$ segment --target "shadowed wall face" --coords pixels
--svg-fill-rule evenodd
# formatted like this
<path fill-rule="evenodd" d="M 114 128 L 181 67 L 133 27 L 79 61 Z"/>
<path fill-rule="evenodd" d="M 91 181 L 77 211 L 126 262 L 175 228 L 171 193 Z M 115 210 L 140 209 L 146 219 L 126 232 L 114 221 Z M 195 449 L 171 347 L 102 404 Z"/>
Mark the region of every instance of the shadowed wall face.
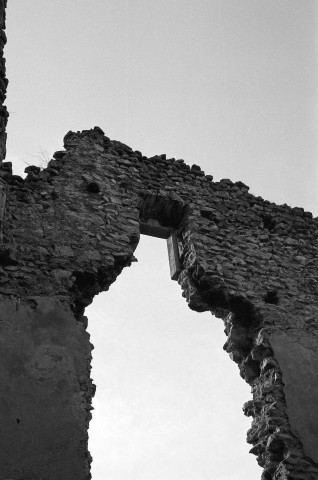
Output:
<path fill-rule="evenodd" d="M 89 377 L 89 364 L 69 375 L 67 369 L 78 362 L 77 355 L 82 355 L 89 363 L 90 353 L 84 310 L 96 294 L 108 288 L 125 266 L 132 264 L 140 233 L 173 237 L 178 267 L 176 275 L 190 308 L 199 311 L 209 310 L 224 319 L 228 339 L 224 347 L 239 367 L 241 376 L 252 386 L 253 400 L 244 405 L 245 413 L 254 417 L 247 439 L 260 465 L 264 467 L 264 479 L 304 478 L 310 480 L 317 478 L 317 460 L 314 445 L 318 419 L 309 410 L 318 399 L 313 385 L 315 372 L 307 368 L 316 358 L 317 346 L 314 339 L 317 332 L 317 287 L 316 276 L 318 221 L 302 209 L 276 205 L 248 193 L 248 187 L 241 182 L 234 183 L 227 179 L 216 183 L 197 166 L 159 156 L 149 159 L 119 142 L 109 140 L 98 127 L 93 130 L 67 134 L 64 141 L 65 150 L 57 153 L 43 172 L 37 167 L 28 167 L 25 180 L 12 174 L 8 163 L 3 164 L 0 174 L 8 189 L 3 224 L 1 295 L 15 303 L 17 298 L 22 298 L 32 320 L 17 321 L 12 327 L 17 339 L 30 336 L 28 324 L 35 325 L 31 337 L 30 359 L 26 359 L 15 343 L 7 342 L 8 331 L 3 330 L 3 342 L 9 345 L 8 355 L 18 358 L 19 365 L 31 364 L 37 379 L 36 397 L 43 398 L 43 405 L 53 406 L 51 391 L 58 391 L 54 429 L 60 424 L 61 437 L 48 435 L 51 441 L 42 444 L 48 458 L 63 445 L 71 449 L 77 442 L 84 478 L 89 478 L 89 460 L 85 434 L 90 416 L 90 403 L 94 390 Z M 63 353 L 56 356 L 55 351 L 60 333 L 56 330 L 52 341 L 50 322 L 59 319 L 59 313 L 47 317 L 42 310 L 49 298 L 58 312 L 62 304 L 68 311 L 69 329 L 63 327 Z M 36 370 L 37 360 L 42 354 L 48 375 L 39 376 Z M 18 384 L 23 396 L 24 386 L 19 384 L 20 372 L 8 367 L 11 379 Z M 33 478 L 42 478 L 31 463 L 15 473 L 32 472 Z M 38 428 L 29 421 L 26 436 L 38 437 Z M 311 349 L 300 355 L 299 337 L 303 346 L 310 343 Z M 307 389 L 300 402 L 291 401 L 298 396 L 300 388 Z M 59 391 L 62 374 L 68 378 L 63 391 Z M 78 472 L 67 471 L 68 478 L 77 478 Z M 40 349 L 49 340 L 48 355 Z M 9 408 L 10 418 L 18 418 L 15 410 Z M 79 347 L 75 353 L 72 342 L 77 338 Z M 62 428 L 67 423 L 65 416 L 69 417 L 70 430 Z M 3 403 L 9 403 L 4 392 Z M 27 418 L 36 418 L 30 411 Z M 20 454 L 18 448 L 12 458 Z"/>
<path fill-rule="evenodd" d="M 81 323 L 77 322 L 66 304 L 46 297 L 37 297 L 27 301 L 11 300 L 0 301 L 1 386 L 0 411 L 2 433 L 0 441 L 0 450 L 1 478 L 50 479 L 67 478 L 71 479 L 88 478 L 89 460 L 86 447 L 88 423 L 91 417 L 87 400 L 87 391 L 93 393 L 94 389 L 89 379 L 91 352 L 89 337 Z"/>
<path fill-rule="evenodd" d="M 6 128 L 8 115 L 7 108 L 3 104 L 6 98 L 6 91 L 8 82 L 6 78 L 5 60 L 3 56 L 3 50 L 6 43 L 5 26 L 5 9 L 7 5 L 7 0 L 0 0 L 0 105 L 1 103 L 0 110 L 0 163 L 5 158 L 6 150 Z"/>

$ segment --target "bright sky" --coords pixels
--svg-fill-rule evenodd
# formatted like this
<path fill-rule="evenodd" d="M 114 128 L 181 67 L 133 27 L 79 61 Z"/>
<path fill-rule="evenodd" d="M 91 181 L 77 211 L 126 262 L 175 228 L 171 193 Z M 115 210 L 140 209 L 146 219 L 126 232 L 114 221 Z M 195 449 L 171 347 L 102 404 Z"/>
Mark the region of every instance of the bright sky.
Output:
<path fill-rule="evenodd" d="M 52 152 L 62 148 L 62 139 L 67 132 L 100 126 L 110 138 L 120 140 L 148 155 L 163 153 L 199 165 L 216 179 L 243 180 L 255 194 L 279 203 L 301 206 L 317 215 L 317 7 L 316 0 L 89 0 L 10 0 L 7 12 L 8 43 L 5 52 L 9 82 L 7 104 L 10 115 L 8 127 L 8 159 L 14 162 L 15 171 L 20 174 L 28 163 L 36 163 L 40 151 Z M 241 412 L 242 403 L 249 399 L 249 388 L 238 375 L 238 369 L 221 349 L 225 340 L 221 322 L 206 314 L 195 314 L 188 309 L 176 282 L 170 282 L 164 241 L 143 237 L 136 253 L 139 263 L 126 270 L 108 292 L 99 296 L 88 311 L 90 332 L 95 345 L 93 377 L 98 386 L 90 435 L 90 447 L 93 457 L 93 480 L 208 480 L 253 480 L 260 477 L 260 470 L 244 441 L 250 422 Z"/>

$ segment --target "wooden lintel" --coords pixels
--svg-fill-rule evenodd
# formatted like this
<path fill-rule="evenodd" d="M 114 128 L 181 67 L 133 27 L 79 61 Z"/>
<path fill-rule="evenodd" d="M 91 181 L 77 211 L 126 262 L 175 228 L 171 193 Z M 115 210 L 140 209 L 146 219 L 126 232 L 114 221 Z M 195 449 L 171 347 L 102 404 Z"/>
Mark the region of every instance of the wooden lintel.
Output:
<path fill-rule="evenodd" d="M 179 252 L 177 237 L 175 233 L 172 233 L 167 239 L 167 244 L 169 260 L 170 270 L 171 279 L 173 280 L 177 280 L 179 276 L 181 269 L 180 265 Z"/>
<path fill-rule="evenodd" d="M 160 224 L 158 220 L 150 219 L 148 220 L 143 222 L 142 220 L 140 223 L 140 233 L 145 235 L 166 239 L 170 236 L 172 231 L 173 231 L 173 228 L 169 226 L 164 226 Z"/>

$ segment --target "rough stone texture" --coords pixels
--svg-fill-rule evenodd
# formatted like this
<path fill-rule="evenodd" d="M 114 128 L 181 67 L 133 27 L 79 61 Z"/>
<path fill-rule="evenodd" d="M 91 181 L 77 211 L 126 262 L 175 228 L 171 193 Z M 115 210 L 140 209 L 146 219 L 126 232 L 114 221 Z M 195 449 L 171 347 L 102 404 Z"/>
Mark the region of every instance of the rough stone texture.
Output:
<path fill-rule="evenodd" d="M 65 150 L 56 153 L 46 169 L 42 171 L 37 167 L 27 167 L 27 177 L 23 179 L 12 174 L 10 164 L 3 163 L 0 176 L 7 184 L 7 197 L 3 223 L 3 236 L 0 257 L 0 294 L 14 302 L 20 301 L 33 308 L 35 299 L 44 298 L 70 309 L 81 327 L 79 335 L 83 335 L 86 319 L 83 315 L 85 307 L 90 304 L 95 294 L 107 289 L 124 267 L 134 261 L 133 253 L 142 230 L 147 230 L 149 223 L 160 225 L 176 235 L 180 253 L 180 271 L 178 279 L 190 307 L 198 311 L 208 310 L 224 319 L 228 339 L 224 347 L 239 367 L 241 376 L 252 386 L 253 399 L 244 406 L 245 413 L 254 417 L 247 439 L 260 465 L 264 467 L 263 479 L 318 479 L 318 469 L 316 452 L 318 415 L 310 410 L 318 401 L 318 391 L 315 387 L 317 354 L 317 254 L 318 220 L 300 208 L 276 205 L 248 193 L 248 187 L 240 182 L 234 183 L 226 179 L 216 183 L 196 166 L 189 167 L 181 160 L 167 159 L 162 155 L 149 159 L 117 141 L 111 141 L 96 126 L 93 130 L 67 134 L 64 141 Z M 90 403 L 94 389 L 89 378 L 89 365 L 70 383 L 74 388 L 72 395 L 81 390 L 83 394 L 81 407 L 85 415 L 77 416 L 79 433 L 74 439 L 83 455 L 86 439 L 81 435 L 90 417 Z M 40 377 L 37 395 L 50 404 L 57 379 L 52 374 L 48 391 L 46 376 Z M 57 439 L 53 434 L 46 455 L 68 442 L 70 434 L 66 428 L 64 439 Z M 28 337 L 27 327 L 21 321 L 17 327 L 17 338 Z M 50 372 L 54 371 L 56 359 L 46 356 L 46 367 Z M 89 362 L 89 345 L 88 338 L 83 340 L 83 354 Z M 86 451 L 86 465 L 83 469 L 83 478 L 89 478 L 89 456 Z M 28 473 L 34 479 L 43 477 L 31 465 Z M 15 349 L 14 354 L 21 364 L 25 362 L 23 354 Z M 29 398 L 21 386 L 20 397 L 26 405 Z M 12 369 L 11 381 L 22 374 Z M 70 346 L 70 361 L 78 353 Z M 22 475 L 15 463 L 12 475 Z M 53 474 L 47 478 L 60 478 Z"/>
<path fill-rule="evenodd" d="M 99 128 L 91 130 L 67 134 L 64 140 L 65 151 L 56 152 L 45 171 L 30 165 L 25 179 L 12 174 L 11 164 L 5 161 L 0 168 L 0 206 L 1 228 L 0 261 L 0 299 L 1 382 L 0 411 L 2 432 L 0 446 L 0 479 L 31 480 L 89 479 L 90 456 L 87 450 L 87 431 L 94 388 L 90 379 L 91 348 L 84 311 L 96 294 L 109 288 L 123 268 L 135 260 L 133 255 L 141 233 L 171 232 L 177 240 L 180 257 L 176 276 L 190 308 L 199 311 L 207 310 L 224 319 L 227 341 L 224 348 L 238 365 L 241 376 L 251 385 L 254 399 L 243 406 L 245 414 L 254 418 L 247 439 L 263 470 L 262 480 L 318 480 L 318 418 L 315 407 L 318 403 L 317 370 L 318 219 L 302 209 L 275 204 L 250 194 L 246 185 L 226 179 L 216 183 L 196 165 L 190 167 L 181 160 L 168 159 L 163 155 L 148 158 L 117 141 L 110 141 Z M 1 106 L 0 121 L 0 150 L 4 155 L 6 110 Z M 2 61 L 0 88 L 3 102 L 6 83 Z M 0 20 L 3 28 L 5 2 L 0 0 Z"/>
<path fill-rule="evenodd" d="M 0 164 L 5 157 L 6 151 L 6 127 L 8 115 L 7 108 L 3 104 L 6 98 L 6 91 L 8 82 L 6 78 L 6 73 L 5 60 L 3 56 L 3 50 L 7 40 L 4 30 L 5 30 L 5 9 L 7 4 L 7 0 L 0 0 Z"/>

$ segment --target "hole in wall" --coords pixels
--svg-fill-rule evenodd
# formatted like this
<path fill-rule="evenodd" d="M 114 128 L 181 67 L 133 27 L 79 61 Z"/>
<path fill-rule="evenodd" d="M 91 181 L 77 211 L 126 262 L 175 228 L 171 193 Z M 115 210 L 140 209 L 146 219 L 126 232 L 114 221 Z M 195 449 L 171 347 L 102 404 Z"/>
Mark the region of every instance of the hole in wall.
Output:
<path fill-rule="evenodd" d="M 92 377 L 97 389 L 93 402 L 94 409 L 89 431 L 89 449 L 93 458 L 92 469 L 92 480 L 135 478 L 139 480 L 173 480 L 180 478 L 187 480 L 209 476 L 224 480 L 232 477 L 234 471 L 236 480 L 261 477 L 261 470 L 254 457 L 248 454 L 249 447 L 246 443 L 246 433 L 252 421 L 243 416 L 242 406 L 250 397 L 250 388 L 240 377 L 237 367 L 222 349 L 225 339 L 223 322 L 208 313 L 195 313 L 188 308 L 178 283 L 170 280 L 166 241 L 142 235 L 140 243 L 135 254 L 139 261 L 130 268 L 125 269 L 108 291 L 95 298 L 93 304 L 84 311 L 88 318 L 88 330 L 94 345 Z"/>
<path fill-rule="evenodd" d="M 202 209 L 200 212 L 202 216 L 202 217 L 214 222 L 215 224 L 219 224 L 221 218 L 221 214 L 215 210 L 206 208 L 207 209 Z"/>
<path fill-rule="evenodd" d="M 267 229 L 268 231 L 272 231 L 274 228 L 276 224 L 276 222 L 274 218 L 271 215 L 267 214 L 266 214 L 261 215 L 261 216 L 263 223 L 263 227 Z"/>
<path fill-rule="evenodd" d="M 264 302 L 270 304 L 276 305 L 279 303 L 278 292 L 273 290 L 266 293 L 263 298 Z"/>
<path fill-rule="evenodd" d="M 90 182 L 89 184 L 88 182 L 87 188 L 88 192 L 93 193 L 99 193 L 101 189 L 99 184 L 96 182 Z"/>

